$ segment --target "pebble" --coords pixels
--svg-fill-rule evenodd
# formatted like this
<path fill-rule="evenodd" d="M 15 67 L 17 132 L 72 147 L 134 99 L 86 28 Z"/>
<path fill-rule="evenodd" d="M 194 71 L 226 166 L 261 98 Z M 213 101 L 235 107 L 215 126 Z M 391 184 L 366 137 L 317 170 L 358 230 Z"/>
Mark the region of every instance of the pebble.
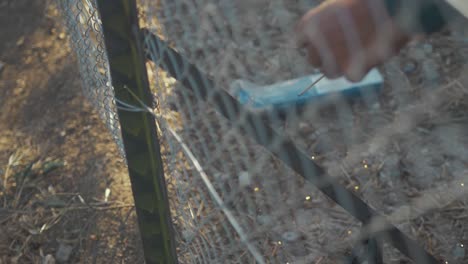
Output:
<path fill-rule="evenodd" d="M 457 244 L 452 251 L 452 254 L 455 259 L 463 259 L 465 256 L 465 250 L 464 246 L 463 246 L 459 244 Z"/>
<path fill-rule="evenodd" d="M 51 255 L 49 254 L 45 256 L 42 260 L 42 264 L 54 264 L 56 263 L 55 258 Z"/>
<path fill-rule="evenodd" d="M 291 24 L 294 19 L 294 14 L 293 14 L 289 11 L 285 9 L 280 8 L 276 8 L 275 10 L 274 8 L 274 16 L 273 16 L 277 23 L 276 24 L 280 26 L 284 25 L 288 25 Z"/>
<path fill-rule="evenodd" d="M 25 41 L 25 37 L 23 36 L 22 36 L 17 40 L 16 44 L 18 47 L 23 45 Z"/>
<path fill-rule="evenodd" d="M 282 238 L 284 242 L 285 250 L 292 255 L 298 257 L 305 256 L 309 253 L 307 248 L 304 244 L 301 238 L 304 238 L 300 232 L 292 231 L 288 231 L 282 234 Z"/>
<path fill-rule="evenodd" d="M 280 69 L 281 65 L 279 55 L 272 57 L 268 60 L 267 66 L 268 65 L 271 71 L 276 71 Z"/>
<path fill-rule="evenodd" d="M 61 263 L 67 263 L 69 260 L 71 256 L 73 251 L 73 247 L 69 245 L 64 244 L 60 244 L 58 249 L 55 255 L 56 260 Z"/>
<path fill-rule="evenodd" d="M 230 176 L 224 173 L 216 172 L 213 175 L 216 180 L 227 180 L 229 177 Z"/>
<path fill-rule="evenodd" d="M 440 79 L 440 75 L 438 71 L 438 68 L 436 62 L 430 59 L 426 60 L 425 60 L 422 65 L 422 71 L 424 78 L 427 82 L 437 83 Z"/>
<path fill-rule="evenodd" d="M 430 44 L 429 43 L 425 43 L 424 45 L 423 43 L 423 50 L 427 53 L 425 54 L 429 54 L 433 52 L 433 46 Z"/>
<path fill-rule="evenodd" d="M 403 72 L 407 74 L 409 74 L 413 73 L 416 69 L 416 64 L 412 62 L 410 62 L 406 63 L 403 67 Z"/>
<path fill-rule="evenodd" d="M 239 175 L 239 186 L 242 188 L 249 186 L 251 183 L 251 179 L 250 175 L 248 171 L 241 171 Z"/>
<path fill-rule="evenodd" d="M 194 232 L 190 230 L 183 230 L 182 233 L 183 238 L 187 241 L 191 241 L 195 236 Z"/>
<path fill-rule="evenodd" d="M 286 241 L 290 242 L 294 242 L 300 239 L 301 236 L 300 233 L 293 231 L 287 231 L 282 234 L 282 238 Z"/>
<path fill-rule="evenodd" d="M 269 225 L 273 223 L 273 220 L 271 216 L 267 215 L 258 215 L 257 218 L 258 223 L 261 225 Z"/>
<path fill-rule="evenodd" d="M 381 106 L 379 102 L 376 102 L 372 104 L 371 107 L 372 110 L 380 110 L 381 108 Z"/>
<path fill-rule="evenodd" d="M 411 48 L 408 54 L 409 57 L 417 61 L 421 61 L 425 59 L 426 58 L 426 54 L 425 52 L 422 48 L 414 47 L 415 48 Z"/>
<path fill-rule="evenodd" d="M 5 66 L 5 65 L 1 60 L 0 62 L 0 74 L 2 72 Z"/>

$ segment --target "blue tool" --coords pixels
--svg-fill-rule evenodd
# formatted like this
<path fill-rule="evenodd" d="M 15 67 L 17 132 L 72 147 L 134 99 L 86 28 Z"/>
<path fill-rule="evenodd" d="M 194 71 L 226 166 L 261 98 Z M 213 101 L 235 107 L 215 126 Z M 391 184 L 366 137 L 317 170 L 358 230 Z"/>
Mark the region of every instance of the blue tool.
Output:
<path fill-rule="evenodd" d="M 264 86 L 260 86 L 251 82 L 243 80 L 237 80 L 232 83 L 230 88 L 230 92 L 239 102 L 252 110 L 262 110 L 269 109 L 284 110 L 296 106 L 301 106 L 309 102 L 334 93 L 341 93 L 347 96 L 356 95 L 372 89 L 377 90 L 381 88 L 383 83 L 383 78 L 377 69 L 373 69 L 361 82 L 352 83 L 344 78 L 332 79 L 325 78 L 320 74 L 315 74 L 295 79 Z"/>

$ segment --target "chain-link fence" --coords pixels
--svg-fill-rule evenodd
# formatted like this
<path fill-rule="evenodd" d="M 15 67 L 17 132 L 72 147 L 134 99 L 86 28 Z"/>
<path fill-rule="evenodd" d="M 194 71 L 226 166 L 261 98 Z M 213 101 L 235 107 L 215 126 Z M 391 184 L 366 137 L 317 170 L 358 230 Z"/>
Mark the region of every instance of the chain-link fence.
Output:
<path fill-rule="evenodd" d="M 104 43 L 101 24 L 96 4 L 94 0 L 85 0 L 81 1 L 57 1 L 58 5 L 62 12 L 71 40 L 71 44 L 76 54 L 80 71 L 84 93 L 97 110 L 109 129 L 123 155 L 123 146 L 120 133 L 120 129 L 117 116 L 114 96 L 109 69 L 108 60 Z"/>
<path fill-rule="evenodd" d="M 464 244 L 468 238 L 466 225 L 466 187 L 468 174 L 468 150 L 467 81 L 464 76 L 468 41 L 462 27 L 453 26 L 442 33 L 409 45 L 398 55 L 376 71 L 350 92 L 327 92 L 350 84 L 346 82 L 322 80 L 312 89 L 298 96 L 316 77 L 297 78 L 316 72 L 308 63 L 305 55 L 295 44 L 294 28 L 300 18 L 321 1 L 282 1 L 143 0 L 139 2 L 140 18 L 148 60 L 147 66 L 156 106 L 117 104 L 126 111 L 149 111 L 154 114 L 160 134 L 172 215 L 175 223 L 178 257 L 182 263 L 338 263 L 361 250 L 357 245 L 366 240 L 370 251 L 375 238 L 381 246 L 385 263 L 405 263 L 409 258 L 419 263 L 435 263 L 435 259 L 452 263 L 466 262 Z M 123 153 L 100 21 L 94 0 L 69 0 L 61 3 L 79 63 L 85 92 L 98 109 Z M 281 83 L 287 80 L 294 80 L 282 85 L 282 91 L 270 85 Z"/>

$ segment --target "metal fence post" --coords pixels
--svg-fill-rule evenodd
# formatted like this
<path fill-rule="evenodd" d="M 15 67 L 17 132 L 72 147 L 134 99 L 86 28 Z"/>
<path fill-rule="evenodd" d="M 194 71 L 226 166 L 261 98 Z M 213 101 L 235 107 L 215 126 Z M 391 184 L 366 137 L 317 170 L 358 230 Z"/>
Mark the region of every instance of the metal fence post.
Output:
<path fill-rule="evenodd" d="M 173 229 L 170 213 L 161 155 L 154 118 L 148 112 L 131 112 L 119 109 L 118 114 L 122 131 L 122 135 L 138 220 L 144 251 L 145 259 L 147 264 L 154 263 L 168 264 L 177 262 Z M 152 105 L 152 99 L 145 63 L 145 57 L 140 39 L 136 0 L 97 0 L 99 10 L 101 17 L 106 48 L 110 65 L 110 69 L 116 100 L 137 106 L 141 105 L 140 100 L 147 105 Z"/>

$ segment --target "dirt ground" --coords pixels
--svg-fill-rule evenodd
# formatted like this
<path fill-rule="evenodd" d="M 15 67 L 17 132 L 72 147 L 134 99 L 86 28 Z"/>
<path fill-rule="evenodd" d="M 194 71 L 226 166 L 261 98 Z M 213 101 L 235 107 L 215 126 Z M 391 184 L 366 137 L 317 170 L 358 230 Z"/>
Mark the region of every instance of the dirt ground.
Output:
<path fill-rule="evenodd" d="M 61 24 L 58 11 L 50 6 L 48 1 L 0 0 L 0 9 L 0 116 L 0 263 L 142 263 L 139 240 L 135 223 L 135 216 L 127 173 L 116 147 L 103 124 L 82 95 L 76 61 L 69 48 L 67 36 Z"/>
<path fill-rule="evenodd" d="M 50 1 L 0 0 L 0 147 L 0 263 L 143 263 L 127 172 L 115 144 L 101 120 L 82 95 L 76 61 L 68 44 L 68 37 L 61 25 L 58 11 L 50 5 Z M 457 37 L 446 32 L 420 43 L 411 45 L 382 69 L 386 80 L 384 90 L 375 101 L 351 103 L 349 109 L 334 109 L 351 112 L 349 120 L 320 110 L 309 118 L 314 121 L 288 124 L 291 137 L 334 176 L 342 177 L 344 183 L 372 206 L 388 216 L 396 215 L 394 222 L 405 232 L 438 256 L 460 263 L 467 260 L 464 245 L 468 243 L 466 199 L 442 199 L 449 188 L 452 194 L 462 196 L 457 190 L 464 186 L 468 169 L 466 112 L 468 101 L 462 68 L 468 57 L 466 34 Z M 244 139 L 215 113 L 199 105 L 192 110 L 178 106 L 167 112 L 178 113 L 186 123 L 181 133 L 191 140 L 193 153 L 212 166 L 205 170 L 219 186 L 227 185 L 225 201 L 238 215 L 244 225 L 256 227 L 251 233 L 274 263 L 306 258 L 307 263 L 335 263 L 353 242 L 359 226 L 349 215 L 322 195 L 314 193 L 295 175 L 268 157 L 259 147 Z M 217 83 L 226 84 L 236 78 L 246 78 L 260 84 L 295 77 L 311 70 L 302 57 L 290 48 L 285 52 L 279 41 L 264 44 L 254 38 L 264 29 L 260 26 L 241 31 L 237 44 L 224 36 L 230 29 L 219 28 L 216 33 L 206 20 L 198 34 L 169 21 L 174 28 L 170 35 L 181 42 L 179 48 L 197 60 L 204 70 L 221 78 Z M 287 22 L 275 21 L 274 7 L 261 4 L 256 8 L 270 10 L 263 18 L 266 31 L 280 36 L 284 29 L 274 23 L 291 26 L 303 10 L 293 4 L 283 16 Z M 437 206 L 432 205 L 424 215 L 406 213 L 405 205 L 433 197 Z M 237 250 L 226 247 L 228 241 L 215 249 L 197 248 L 206 252 L 220 252 L 219 259 Z M 192 18 L 194 26 L 213 11 L 212 6 Z M 200 179 L 185 184 L 197 192 L 203 189 Z M 219 234 L 198 215 L 199 226 L 211 230 L 213 237 Z M 401 258 L 392 251 L 390 263 L 400 263 Z M 203 214 L 208 206 L 202 204 L 192 209 Z M 248 28 L 250 19 L 263 10 L 250 14 L 243 20 Z M 276 193 L 268 192 L 268 184 L 279 186 Z M 206 146 L 220 152 L 201 153 Z M 438 87 L 451 83 L 454 89 L 436 89 Z M 212 42 L 198 47 L 196 39 Z M 191 255 L 194 261 L 206 259 L 201 255 Z M 185 112 L 205 113 L 189 118 Z M 238 179 L 250 172 L 252 180 Z M 179 25 L 190 24 L 187 15 Z M 197 247 L 197 237 L 187 248 Z M 223 59 L 235 61 L 223 66 Z M 435 89 L 432 98 L 426 89 Z M 287 70 L 279 66 L 285 65 L 295 66 Z M 272 43 L 276 44 L 268 49 L 261 48 Z M 210 131 L 213 127 L 218 129 L 214 136 Z M 184 182 L 176 181 L 181 189 Z M 434 196 L 423 196 L 426 191 Z"/>
<path fill-rule="evenodd" d="M 466 20 L 430 37 L 409 44 L 402 52 L 379 69 L 385 80 L 381 90 L 352 100 L 338 96 L 323 104 L 312 104 L 301 118 L 293 117 L 277 127 L 280 131 L 292 137 L 297 145 L 333 176 L 338 177 L 345 186 L 352 190 L 373 208 L 390 218 L 395 225 L 440 259 L 452 263 L 464 263 L 468 260 L 464 250 L 468 235 L 466 227 L 466 180 L 468 168 L 468 130 L 466 110 L 468 106 L 466 70 L 467 54 Z M 273 263 L 340 263 L 347 250 L 355 243 L 353 235 L 359 232 L 359 223 L 285 167 L 273 160 L 255 144 L 241 135 L 229 125 L 223 126 L 223 118 L 209 111 L 198 100 L 188 100 L 182 96 L 174 99 L 176 107 L 166 106 L 165 111 L 175 110 L 181 117 L 185 126 L 179 132 L 190 147 L 208 175 L 222 175 L 210 178 L 218 186 L 226 185 L 230 187 L 219 191 L 231 209 L 235 211 L 264 256 Z M 159 7 L 147 1 L 146 9 L 151 11 L 148 17 L 159 19 L 153 24 L 155 33 L 163 27 L 166 39 L 211 77 L 218 87 L 227 87 L 235 80 L 241 79 L 258 85 L 269 84 L 302 76 L 312 71 L 305 58 L 292 45 L 291 29 L 306 10 L 319 1 L 227 1 L 205 0 L 184 1 L 186 6 L 167 0 Z M 406 259 L 391 250 L 385 250 L 387 263 L 408 263 Z M 297 235 L 291 242 L 284 238 L 291 234 Z M 163 102 L 172 99 L 168 95 Z M 200 112 L 204 115 L 191 115 Z"/>

